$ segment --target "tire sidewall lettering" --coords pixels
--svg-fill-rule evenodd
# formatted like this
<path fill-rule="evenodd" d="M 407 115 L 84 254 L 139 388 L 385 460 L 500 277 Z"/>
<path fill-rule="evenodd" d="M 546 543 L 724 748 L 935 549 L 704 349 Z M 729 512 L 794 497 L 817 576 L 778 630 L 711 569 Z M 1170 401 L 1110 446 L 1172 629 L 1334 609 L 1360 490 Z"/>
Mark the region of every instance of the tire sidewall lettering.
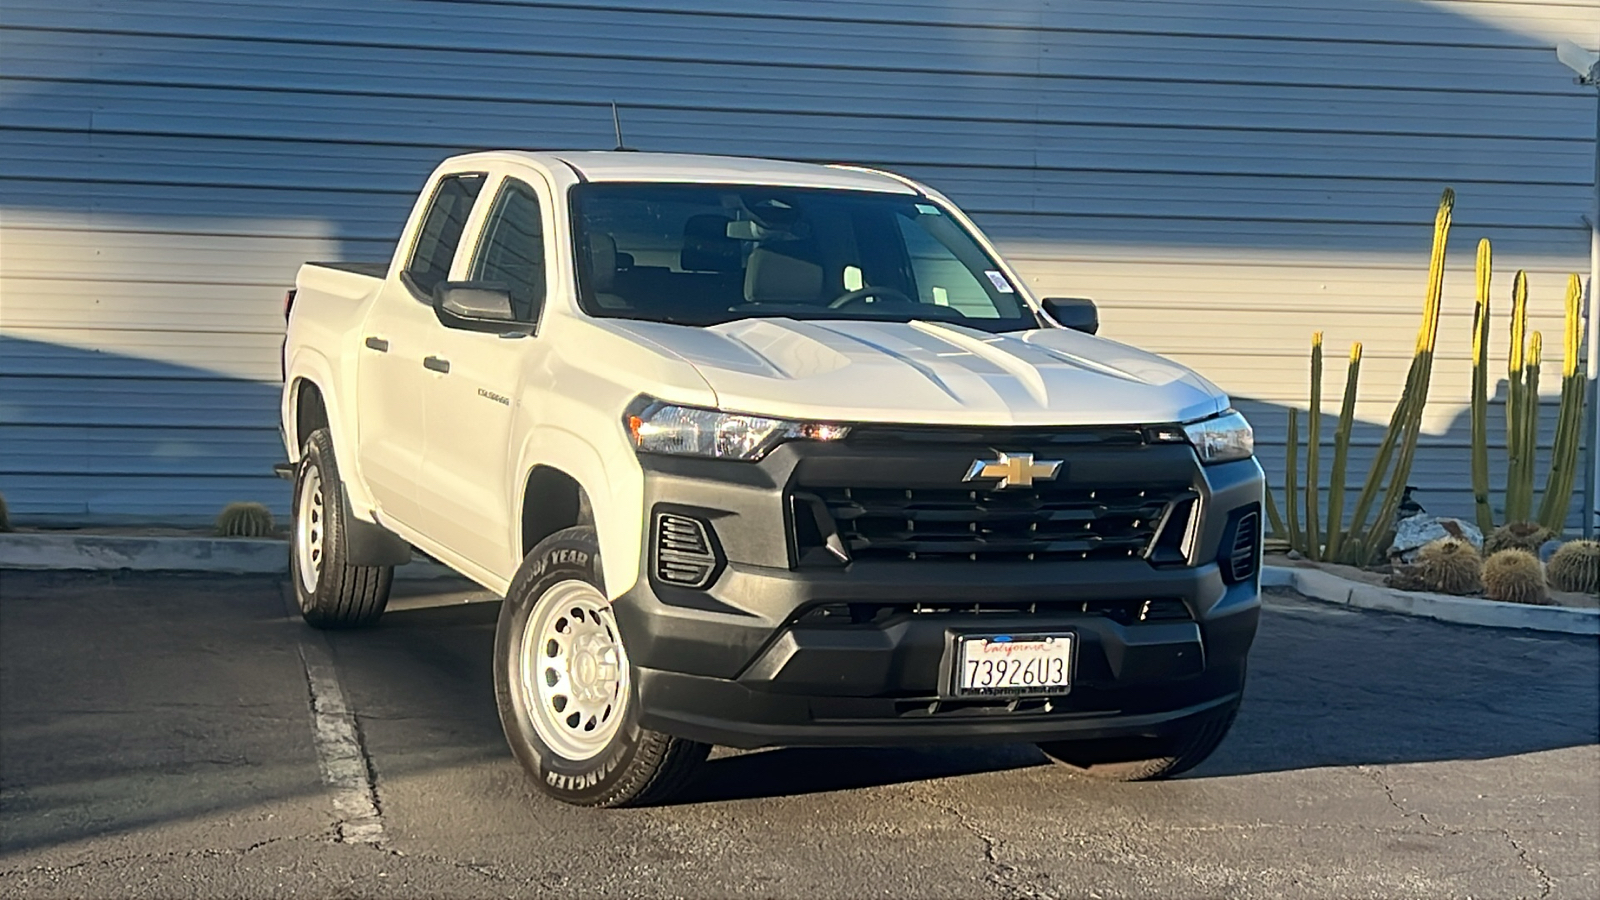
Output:
<path fill-rule="evenodd" d="M 519 660 L 526 622 L 542 595 L 556 583 L 577 578 L 603 589 L 596 551 L 573 540 L 560 542 L 537 557 L 526 560 L 507 597 L 499 628 L 506 646 L 497 641 L 496 668 L 504 667 L 508 695 L 502 703 L 502 714 L 514 711 L 514 722 L 502 722 L 510 728 L 514 725 L 517 741 L 512 744 L 519 757 L 532 753 L 536 777 L 550 790 L 576 797 L 606 790 L 614 776 L 629 765 L 639 741 L 636 695 L 629 697 L 623 726 L 601 754 L 578 763 L 558 756 L 539 740 L 519 688 L 514 661 Z"/>

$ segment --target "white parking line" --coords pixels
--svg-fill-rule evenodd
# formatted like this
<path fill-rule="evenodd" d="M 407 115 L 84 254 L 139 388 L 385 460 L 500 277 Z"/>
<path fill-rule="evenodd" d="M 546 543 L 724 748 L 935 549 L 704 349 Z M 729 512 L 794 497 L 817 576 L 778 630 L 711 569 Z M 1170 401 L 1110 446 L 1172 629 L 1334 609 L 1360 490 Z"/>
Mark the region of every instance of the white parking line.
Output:
<path fill-rule="evenodd" d="M 354 717 L 346 702 L 326 638 L 302 625 L 289 589 L 285 593 L 292 624 L 301 630 L 298 647 L 308 685 L 314 738 L 323 780 L 329 788 L 337 818 L 336 830 L 339 842 L 377 844 L 383 842 L 383 826 L 367 758 Z"/>

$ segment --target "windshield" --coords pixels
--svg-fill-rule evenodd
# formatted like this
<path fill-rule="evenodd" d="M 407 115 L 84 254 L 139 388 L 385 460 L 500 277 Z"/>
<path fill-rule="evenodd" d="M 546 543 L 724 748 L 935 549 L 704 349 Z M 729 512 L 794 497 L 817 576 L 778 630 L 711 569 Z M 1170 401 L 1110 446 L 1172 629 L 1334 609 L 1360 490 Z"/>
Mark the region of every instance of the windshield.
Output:
<path fill-rule="evenodd" d="M 705 326 L 744 318 L 781 316 L 799 319 L 940 320 L 996 332 L 1036 328 L 1041 324 L 999 268 L 965 229 L 924 197 L 884 193 L 760 186 L 611 183 L 588 183 L 572 188 L 581 307 L 591 315 Z"/>

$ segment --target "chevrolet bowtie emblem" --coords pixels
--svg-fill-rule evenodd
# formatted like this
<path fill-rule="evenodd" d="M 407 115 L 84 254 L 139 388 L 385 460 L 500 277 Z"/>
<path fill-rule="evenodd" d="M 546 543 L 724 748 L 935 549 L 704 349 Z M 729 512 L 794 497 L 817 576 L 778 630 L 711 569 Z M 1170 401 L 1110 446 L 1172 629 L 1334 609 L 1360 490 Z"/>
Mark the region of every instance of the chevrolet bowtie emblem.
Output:
<path fill-rule="evenodd" d="M 997 460 L 975 460 L 962 481 L 969 482 L 984 479 L 998 478 L 999 482 L 995 486 L 996 490 L 1012 487 L 1029 487 L 1037 480 L 1055 480 L 1063 464 L 1062 460 L 1035 460 L 1031 453 L 1010 454 L 1002 452 Z"/>

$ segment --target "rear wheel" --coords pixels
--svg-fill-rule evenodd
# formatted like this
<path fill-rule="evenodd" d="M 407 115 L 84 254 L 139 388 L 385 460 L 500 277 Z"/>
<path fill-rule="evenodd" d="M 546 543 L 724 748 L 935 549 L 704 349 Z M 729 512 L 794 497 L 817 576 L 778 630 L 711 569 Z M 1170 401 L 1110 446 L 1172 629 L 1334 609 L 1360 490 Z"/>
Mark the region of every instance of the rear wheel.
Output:
<path fill-rule="evenodd" d="M 393 576 L 392 566 L 358 566 L 347 563 L 347 507 L 328 429 L 318 429 L 308 437 L 296 475 L 294 494 L 294 528 L 291 555 L 291 576 L 300 612 L 307 623 L 317 628 L 344 628 L 368 626 L 380 619 L 388 600 Z"/>
<path fill-rule="evenodd" d="M 637 696 L 627 652 L 607 598 L 601 588 L 598 546 L 592 527 L 574 527 L 552 534 L 529 552 L 502 605 L 496 636 L 495 685 L 502 726 L 514 754 L 547 795 L 574 805 L 597 807 L 645 805 L 664 801 L 686 784 L 709 752 L 709 746 L 639 727 Z"/>
<path fill-rule="evenodd" d="M 1111 781 L 1139 781 L 1163 779 L 1189 770 L 1209 757 L 1225 738 L 1237 714 L 1238 703 L 1234 702 L 1225 708 L 1194 720 L 1177 733 L 1164 739 L 1143 738 L 1087 741 L 1046 742 L 1038 745 L 1047 756 L 1080 774 Z"/>

